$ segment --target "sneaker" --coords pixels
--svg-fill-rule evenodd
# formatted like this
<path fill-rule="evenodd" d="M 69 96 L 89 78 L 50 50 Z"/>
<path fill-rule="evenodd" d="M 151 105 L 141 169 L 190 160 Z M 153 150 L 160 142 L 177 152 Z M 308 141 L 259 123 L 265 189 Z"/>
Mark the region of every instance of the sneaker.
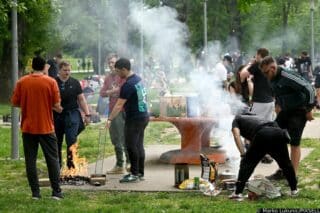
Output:
<path fill-rule="evenodd" d="M 140 172 L 138 175 L 140 181 L 144 181 L 145 180 L 144 175 L 143 176 Z"/>
<path fill-rule="evenodd" d="M 241 193 L 237 194 L 234 192 L 229 196 L 229 200 L 230 199 L 238 201 L 243 201 L 244 198 L 242 194 Z"/>
<path fill-rule="evenodd" d="M 285 179 L 285 178 L 283 174 L 282 170 L 278 169 L 275 173 L 269 176 L 267 176 L 265 177 L 269 180 L 278 180 Z"/>
<path fill-rule="evenodd" d="M 41 197 L 40 193 L 32 193 L 32 198 L 33 200 L 37 200 L 41 199 Z"/>
<path fill-rule="evenodd" d="M 68 160 L 67 163 L 68 170 L 69 169 L 75 168 L 75 166 L 72 160 Z"/>
<path fill-rule="evenodd" d="M 130 172 L 131 168 L 131 164 L 130 163 L 126 163 L 126 164 L 125 168 L 127 172 Z"/>
<path fill-rule="evenodd" d="M 52 194 L 52 199 L 57 200 L 62 200 L 64 197 L 62 193 L 63 192 L 57 192 L 53 191 Z"/>
<path fill-rule="evenodd" d="M 139 180 L 139 176 L 134 175 L 130 174 L 123 176 L 123 178 L 118 181 L 121 183 L 130 183 L 139 182 L 140 178 Z"/>
<path fill-rule="evenodd" d="M 115 166 L 110 170 L 106 172 L 108 173 L 106 174 L 124 174 L 124 168 L 123 167 Z"/>
<path fill-rule="evenodd" d="M 299 189 L 295 189 L 297 190 L 292 190 L 289 195 L 289 196 L 294 197 L 298 196 L 299 192 Z"/>
<path fill-rule="evenodd" d="M 262 158 L 261 163 L 267 164 L 271 164 L 273 161 L 273 159 L 268 155 L 266 155 Z"/>

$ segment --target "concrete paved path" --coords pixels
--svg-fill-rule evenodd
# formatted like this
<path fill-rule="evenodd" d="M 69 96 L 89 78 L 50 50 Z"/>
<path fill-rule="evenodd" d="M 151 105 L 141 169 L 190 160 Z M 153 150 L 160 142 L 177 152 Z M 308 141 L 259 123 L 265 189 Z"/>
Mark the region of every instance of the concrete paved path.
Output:
<path fill-rule="evenodd" d="M 123 176 L 121 175 L 106 175 L 107 180 L 106 184 L 101 186 L 93 186 L 88 184 L 81 186 L 62 186 L 65 188 L 74 188 L 86 190 L 106 190 L 113 191 L 111 190 L 122 191 L 174 191 L 179 192 L 184 191 L 178 189 L 174 187 L 174 165 L 160 163 L 158 159 L 163 152 L 170 150 L 180 148 L 176 145 L 151 145 L 146 147 L 145 181 L 141 181 L 137 183 L 119 183 L 119 179 Z M 278 168 L 275 162 L 271 164 L 259 164 L 255 171 L 253 175 L 269 175 L 275 171 Z M 189 165 L 189 178 L 197 177 L 201 177 L 201 169 L 200 165 Z M 112 156 L 105 159 L 103 168 L 102 173 L 105 174 L 107 170 L 113 167 L 115 163 L 115 158 L 116 157 Z M 219 173 L 227 170 L 232 171 L 233 166 L 229 163 L 219 165 Z M 302 159 L 310 153 L 311 149 L 302 149 Z M 95 164 L 90 164 L 90 174 L 93 174 L 95 170 Z M 237 174 L 238 168 L 233 172 Z M 100 163 L 97 165 L 101 165 Z"/>

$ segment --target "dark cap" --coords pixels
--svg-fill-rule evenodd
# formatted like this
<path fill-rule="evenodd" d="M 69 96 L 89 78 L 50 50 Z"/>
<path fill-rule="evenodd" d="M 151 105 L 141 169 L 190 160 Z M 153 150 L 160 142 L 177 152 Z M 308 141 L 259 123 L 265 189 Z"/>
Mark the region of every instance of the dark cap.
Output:
<path fill-rule="evenodd" d="M 32 62 L 32 66 L 33 70 L 37 71 L 41 71 L 44 70 L 46 62 L 42 57 L 38 56 L 37 56 L 33 58 Z"/>
<path fill-rule="evenodd" d="M 226 55 L 223 57 L 223 61 L 227 60 L 229 63 L 232 63 L 232 57 L 230 55 Z"/>

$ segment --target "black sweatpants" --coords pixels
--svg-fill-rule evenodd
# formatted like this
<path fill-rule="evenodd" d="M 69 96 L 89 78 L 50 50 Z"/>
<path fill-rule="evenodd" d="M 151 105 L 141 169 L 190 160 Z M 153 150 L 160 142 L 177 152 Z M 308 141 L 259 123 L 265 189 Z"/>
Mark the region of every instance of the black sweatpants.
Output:
<path fill-rule="evenodd" d="M 57 140 L 54 133 L 41 135 L 42 134 L 33 134 L 23 133 L 22 135 L 25 159 L 27 178 L 32 191 L 32 193 L 36 194 L 40 192 L 39 186 L 39 182 L 37 172 L 36 162 L 37 158 L 39 143 L 41 147 L 46 161 L 49 177 L 51 184 L 52 190 L 55 192 L 59 192 L 61 191 L 59 183 L 60 179 L 60 170 L 58 154 Z"/>
<path fill-rule="evenodd" d="M 125 124 L 125 140 L 131 165 L 131 174 L 136 175 L 140 174 L 144 177 L 144 170 L 145 152 L 143 142 L 144 144 L 144 131 L 148 123 L 149 120 L 150 119 L 146 118 L 142 120 L 134 120 L 126 121 Z"/>
<path fill-rule="evenodd" d="M 236 194 L 242 193 L 245 186 L 245 184 L 250 177 L 260 160 L 267 154 L 271 155 L 271 156 L 278 164 L 281 169 L 282 169 L 292 191 L 297 189 L 297 181 L 294 169 L 290 160 L 288 150 L 287 143 L 289 142 L 289 138 L 286 136 L 285 131 L 279 128 L 265 126 L 260 129 L 251 143 L 251 145 L 245 155 L 242 159 L 240 163 L 240 168 L 238 176 L 238 180 L 236 184 Z"/>

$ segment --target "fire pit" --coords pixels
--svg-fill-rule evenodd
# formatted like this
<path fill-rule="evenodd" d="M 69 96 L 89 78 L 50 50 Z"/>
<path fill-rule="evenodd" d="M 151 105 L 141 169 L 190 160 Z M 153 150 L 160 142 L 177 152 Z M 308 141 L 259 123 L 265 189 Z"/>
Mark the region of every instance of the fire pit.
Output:
<path fill-rule="evenodd" d="M 81 176 L 62 176 L 64 177 L 60 177 L 60 184 L 63 185 L 76 185 L 76 186 L 80 185 L 84 185 L 90 182 L 90 178 L 89 177 Z"/>

